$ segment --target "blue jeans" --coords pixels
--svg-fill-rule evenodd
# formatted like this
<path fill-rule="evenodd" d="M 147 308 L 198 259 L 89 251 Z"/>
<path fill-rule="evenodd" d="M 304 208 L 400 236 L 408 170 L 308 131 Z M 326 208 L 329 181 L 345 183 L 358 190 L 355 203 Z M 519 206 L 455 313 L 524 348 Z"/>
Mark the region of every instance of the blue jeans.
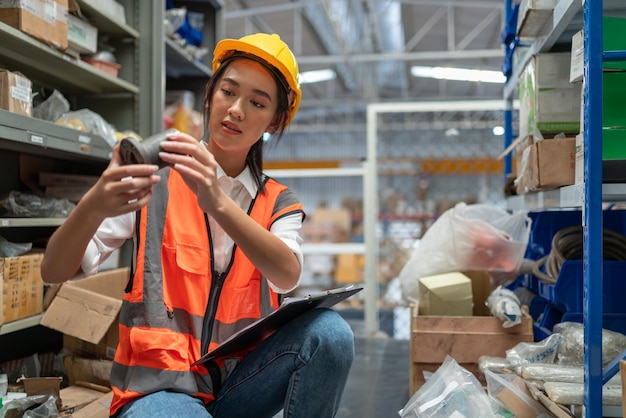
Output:
<path fill-rule="evenodd" d="M 118 415 L 119 418 L 171 418 L 175 417 L 238 418 L 272 418 L 283 408 L 285 418 L 330 418 L 336 415 L 354 356 L 354 338 L 351 328 L 335 310 L 318 308 L 297 317 L 260 344 L 237 366 L 218 393 L 214 401 L 205 406 L 202 401 L 185 394 L 173 392 L 158 392 L 144 396 L 124 406 Z"/>

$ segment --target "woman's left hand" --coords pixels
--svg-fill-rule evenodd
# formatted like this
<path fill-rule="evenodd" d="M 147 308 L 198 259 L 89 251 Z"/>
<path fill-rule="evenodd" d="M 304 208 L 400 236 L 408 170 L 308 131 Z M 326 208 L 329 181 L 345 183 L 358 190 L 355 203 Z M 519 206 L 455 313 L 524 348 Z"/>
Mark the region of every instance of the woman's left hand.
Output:
<path fill-rule="evenodd" d="M 217 176 L 218 164 L 214 157 L 208 150 L 204 143 L 185 133 L 180 132 L 175 134 L 168 135 L 168 140 L 161 144 L 162 150 L 159 154 L 160 158 L 171 165 L 183 178 L 188 187 L 196 194 L 200 208 L 205 212 L 212 213 L 218 206 L 221 199 L 226 196 L 219 185 Z"/>

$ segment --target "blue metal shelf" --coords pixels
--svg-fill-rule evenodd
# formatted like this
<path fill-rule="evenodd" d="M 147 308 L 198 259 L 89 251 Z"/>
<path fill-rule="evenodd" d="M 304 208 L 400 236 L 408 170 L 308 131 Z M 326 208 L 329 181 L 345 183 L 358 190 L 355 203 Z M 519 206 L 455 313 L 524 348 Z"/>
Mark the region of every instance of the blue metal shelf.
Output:
<path fill-rule="evenodd" d="M 583 304 L 582 320 L 584 324 L 585 393 L 584 397 L 585 417 L 589 418 L 602 416 L 602 383 L 616 373 L 620 357 L 612 361 L 603 374 L 602 359 L 603 280 L 596 279 L 603 276 L 603 251 L 602 246 L 603 212 L 602 205 L 606 192 L 606 186 L 602 182 L 602 139 L 602 108 L 602 70 L 604 61 L 626 61 L 626 51 L 603 51 L 603 15 L 608 10 L 626 11 L 626 6 L 612 0 L 562 0 L 557 3 L 552 24 L 547 30 L 547 35 L 533 43 L 517 68 L 513 69 L 504 89 L 505 111 L 505 147 L 512 142 L 512 97 L 516 87 L 517 81 L 525 63 L 535 53 L 548 50 L 550 46 L 563 32 L 568 25 L 581 23 L 576 18 L 582 6 L 582 28 L 584 32 L 584 79 L 583 88 L 584 124 L 584 185 L 569 189 L 575 191 L 582 187 L 582 224 L 584 232 L 583 276 L 582 280 Z M 513 11 L 512 0 L 505 0 L 506 22 Z M 542 195 L 542 202 L 537 202 L 539 211 L 544 204 Z M 510 170 L 510 164 L 506 163 L 506 170 Z M 547 207 L 556 207 L 550 202 Z"/>

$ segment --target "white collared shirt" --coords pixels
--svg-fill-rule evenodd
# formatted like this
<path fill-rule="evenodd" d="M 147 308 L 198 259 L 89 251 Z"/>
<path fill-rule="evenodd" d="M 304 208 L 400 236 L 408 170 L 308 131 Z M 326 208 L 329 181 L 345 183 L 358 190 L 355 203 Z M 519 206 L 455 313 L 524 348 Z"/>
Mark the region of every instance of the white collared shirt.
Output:
<path fill-rule="evenodd" d="M 122 246 L 126 240 L 134 237 L 135 229 L 135 213 L 133 212 L 105 219 L 88 245 L 81 264 L 82 270 L 86 276 L 97 273 L 99 264 L 109 257 L 113 251 Z M 247 166 L 236 178 L 228 177 L 218 165 L 218 181 L 221 187 L 238 205 L 242 210 L 247 211 L 251 202 L 257 191 L 257 186 Z M 270 231 L 278 237 L 292 250 L 299 260 L 301 267 L 303 264 L 303 256 L 301 248 L 302 238 L 300 234 L 301 226 L 301 214 L 295 214 L 282 217 L 272 224 Z M 223 272 L 226 268 L 232 254 L 234 242 L 214 219 L 209 216 L 209 221 L 213 244 L 215 269 L 219 272 Z M 297 285 L 290 289 L 280 289 L 268 280 L 270 287 L 278 293 L 286 293 L 294 289 Z"/>

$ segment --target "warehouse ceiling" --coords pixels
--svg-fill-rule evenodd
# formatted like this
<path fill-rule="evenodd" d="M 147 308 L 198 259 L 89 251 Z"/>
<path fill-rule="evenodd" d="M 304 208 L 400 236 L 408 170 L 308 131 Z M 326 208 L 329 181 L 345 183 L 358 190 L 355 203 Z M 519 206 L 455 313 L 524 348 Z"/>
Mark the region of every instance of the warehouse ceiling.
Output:
<path fill-rule="evenodd" d="M 303 85 L 303 101 L 293 125 L 303 128 L 307 125 L 346 126 L 353 124 L 364 125 L 367 104 L 425 101 L 451 101 L 492 99 L 503 100 L 502 84 L 478 82 L 439 80 L 412 76 L 412 66 L 449 67 L 499 71 L 503 60 L 503 48 L 500 40 L 504 11 L 504 0 L 223 0 L 224 36 L 234 38 L 260 31 L 279 34 L 292 48 L 298 60 L 301 73 L 317 70 L 332 70 L 337 76 L 331 80 Z M 467 118 L 465 114 L 458 117 L 465 122 Z"/>

